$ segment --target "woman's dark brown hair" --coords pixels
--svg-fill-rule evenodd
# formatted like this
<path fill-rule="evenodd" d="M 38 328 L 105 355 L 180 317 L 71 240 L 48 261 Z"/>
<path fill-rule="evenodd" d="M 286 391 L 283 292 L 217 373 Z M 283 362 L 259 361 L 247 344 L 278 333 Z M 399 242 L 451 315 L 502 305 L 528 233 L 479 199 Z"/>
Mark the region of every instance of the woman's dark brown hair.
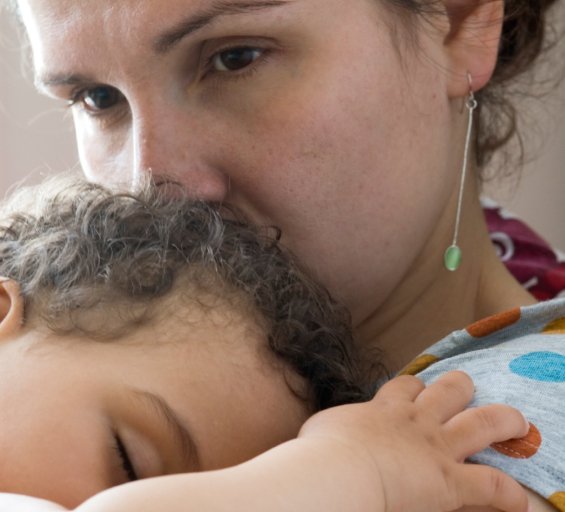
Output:
<path fill-rule="evenodd" d="M 509 91 L 523 74 L 531 70 L 534 64 L 545 50 L 553 44 L 548 36 L 548 10 L 558 0 L 504 0 L 504 18 L 496 68 L 489 84 L 478 93 L 479 107 L 477 121 L 475 152 L 478 167 L 482 168 L 489 162 L 496 151 L 517 136 L 520 150 L 516 158 L 511 159 L 519 164 L 523 162 L 522 143 L 520 137 L 517 108 L 512 104 L 512 96 Z M 381 0 L 395 8 L 396 12 L 406 12 L 427 17 L 435 15 L 442 11 L 438 0 Z M 538 95 L 539 91 L 527 90 L 526 94 Z M 485 3 L 494 0 L 477 0 Z"/>
<path fill-rule="evenodd" d="M 19 282 L 26 305 L 26 317 L 62 335 L 77 331 L 94 339 L 110 340 L 146 321 L 155 301 L 183 288 L 179 295 L 198 301 L 202 292 L 215 296 L 221 301 L 225 296 L 238 297 L 262 320 L 270 350 L 309 384 L 309 400 L 316 409 L 370 398 L 376 382 L 385 378 L 384 369 L 378 365 L 365 366 L 370 358 L 360 356 L 353 339 L 349 312 L 332 299 L 326 290 L 311 280 L 280 247 L 276 230 L 251 227 L 237 213 L 186 198 L 180 186 L 169 184 L 165 187 L 148 184 L 135 194 L 117 193 L 79 179 L 60 177 L 37 187 L 23 190 L 4 205 L 0 220 L 0 275 Z M 83 322 L 85 317 L 92 320 L 92 310 L 101 312 L 105 323 Z"/>

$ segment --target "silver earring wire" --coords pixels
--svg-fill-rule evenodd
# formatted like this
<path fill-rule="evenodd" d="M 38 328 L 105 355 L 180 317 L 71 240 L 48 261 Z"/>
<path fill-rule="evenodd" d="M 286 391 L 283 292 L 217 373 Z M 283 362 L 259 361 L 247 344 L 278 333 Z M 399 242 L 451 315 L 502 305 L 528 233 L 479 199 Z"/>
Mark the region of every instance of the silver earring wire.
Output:
<path fill-rule="evenodd" d="M 453 272 L 457 270 L 461 264 L 462 254 L 461 250 L 457 244 L 459 233 L 462 209 L 463 197 L 469 159 L 469 154 L 474 121 L 474 112 L 479 105 L 474 95 L 472 80 L 471 76 L 468 72 L 467 76 L 469 83 L 469 94 L 465 105 L 468 111 L 468 124 L 464 152 L 460 186 L 457 207 L 456 219 L 453 239 L 452 244 L 446 251 L 444 257 L 444 264 L 446 269 Z"/>

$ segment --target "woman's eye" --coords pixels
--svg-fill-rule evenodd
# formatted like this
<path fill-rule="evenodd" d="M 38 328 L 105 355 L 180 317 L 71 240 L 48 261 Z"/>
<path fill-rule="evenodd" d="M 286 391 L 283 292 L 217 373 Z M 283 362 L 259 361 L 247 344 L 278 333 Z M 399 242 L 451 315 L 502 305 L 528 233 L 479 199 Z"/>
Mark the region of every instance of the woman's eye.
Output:
<path fill-rule="evenodd" d="M 263 55 L 264 50 L 257 48 L 243 47 L 242 47 L 228 49 L 217 54 L 212 58 L 212 66 L 215 72 L 234 72 L 246 68 L 252 64 Z"/>
<path fill-rule="evenodd" d="M 122 101 L 123 95 L 115 88 L 107 86 L 100 86 L 81 91 L 73 99 L 71 103 L 74 104 L 81 103 L 88 112 L 95 114 L 111 108 L 115 106 Z"/>

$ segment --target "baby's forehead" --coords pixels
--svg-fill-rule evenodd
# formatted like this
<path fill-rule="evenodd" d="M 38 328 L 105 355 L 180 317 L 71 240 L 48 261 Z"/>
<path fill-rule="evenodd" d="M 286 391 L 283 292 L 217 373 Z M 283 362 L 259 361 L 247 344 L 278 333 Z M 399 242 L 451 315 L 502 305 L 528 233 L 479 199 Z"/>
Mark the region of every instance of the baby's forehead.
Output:
<path fill-rule="evenodd" d="M 220 276 L 207 269 L 190 269 L 179 273 L 171 290 L 163 296 L 149 300 L 137 301 L 130 297 L 107 299 L 82 310 L 68 311 L 53 324 L 45 323 L 42 318 L 30 319 L 33 327 L 43 327 L 42 332 L 51 332 L 53 336 L 62 340 L 74 338 L 84 341 L 91 341 L 102 346 L 107 343 L 116 343 L 133 347 L 157 348 L 171 343 L 185 345 L 190 343 L 209 344 L 221 342 L 233 345 L 253 342 L 266 346 L 268 323 L 249 296 L 226 283 Z M 193 277 L 196 272 L 199 279 Z"/>
<path fill-rule="evenodd" d="M 205 332 L 211 335 L 210 340 L 215 339 L 221 342 L 226 332 L 234 333 L 239 332 L 255 335 L 260 334 L 261 338 L 266 339 L 269 327 L 267 319 L 262 315 L 255 303 L 249 295 L 224 282 L 217 275 L 211 277 L 204 287 L 201 282 L 195 284 L 190 282 L 190 277 L 180 276 L 172 291 L 165 297 L 154 302 L 154 309 L 146 326 L 147 331 L 166 330 L 172 333 L 177 333 L 182 337 L 183 333 Z"/>
<path fill-rule="evenodd" d="M 110 366 L 117 364 L 137 365 L 141 362 L 152 371 L 161 371 L 161 366 L 165 361 L 165 367 L 174 359 L 191 360 L 195 358 L 208 363 L 224 359 L 236 361 L 243 366 L 257 362 L 262 364 L 275 358 L 268 348 L 268 335 L 265 323 L 253 305 L 238 291 L 223 295 L 218 290 L 212 291 L 201 288 L 191 289 L 185 286 L 180 291 L 175 288 L 169 294 L 148 304 L 137 304 L 124 301 L 88 309 L 70 319 L 65 327 L 61 321 L 57 326 L 48 327 L 41 319 L 31 319 L 24 336 L 29 351 L 34 354 L 42 354 L 52 359 L 74 359 L 78 365 L 88 366 L 96 361 L 89 357 L 83 359 L 80 355 L 87 354 Z M 213 357 L 201 359 L 203 353 Z"/>

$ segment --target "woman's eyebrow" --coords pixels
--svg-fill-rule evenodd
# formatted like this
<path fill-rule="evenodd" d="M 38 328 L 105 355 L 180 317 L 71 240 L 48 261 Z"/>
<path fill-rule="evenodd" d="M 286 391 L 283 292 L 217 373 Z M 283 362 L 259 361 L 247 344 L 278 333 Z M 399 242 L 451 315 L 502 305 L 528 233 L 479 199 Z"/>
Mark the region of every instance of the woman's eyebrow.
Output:
<path fill-rule="evenodd" d="M 293 0 L 214 0 L 213 4 L 198 12 L 194 13 L 171 28 L 155 38 L 152 47 L 155 54 L 164 54 L 168 52 L 184 38 L 211 24 L 220 17 L 224 16 L 250 13 L 282 6 L 289 4 Z M 34 82 L 37 89 L 45 91 L 53 87 L 79 85 L 97 83 L 90 77 L 78 74 L 62 73 L 47 73 L 35 76 Z"/>
<path fill-rule="evenodd" d="M 54 73 L 52 74 L 36 74 L 34 78 L 34 83 L 37 89 L 41 91 L 44 91 L 52 87 L 67 86 L 71 86 L 96 83 L 92 78 L 85 75 L 78 74 L 58 73 Z"/>
<path fill-rule="evenodd" d="M 197 470 L 200 466 L 198 450 L 193 438 L 188 428 L 175 411 L 164 398 L 151 392 L 137 389 L 132 389 L 132 394 L 156 411 L 161 420 L 164 422 L 175 444 L 181 447 L 181 454 L 185 467 Z"/>
<path fill-rule="evenodd" d="M 179 23 L 156 38 L 153 44 L 153 51 L 158 54 L 163 54 L 169 51 L 184 38 L 205 27 L 211 24 L 218 18 L 224 16 L 249 13 L 281 6 L 288 4 L 291 0 L 258 0 L 252 1 L 230 0 L 215 0 L 212 4 L 208 6 L 200 12 L 194 13 Z"/>

